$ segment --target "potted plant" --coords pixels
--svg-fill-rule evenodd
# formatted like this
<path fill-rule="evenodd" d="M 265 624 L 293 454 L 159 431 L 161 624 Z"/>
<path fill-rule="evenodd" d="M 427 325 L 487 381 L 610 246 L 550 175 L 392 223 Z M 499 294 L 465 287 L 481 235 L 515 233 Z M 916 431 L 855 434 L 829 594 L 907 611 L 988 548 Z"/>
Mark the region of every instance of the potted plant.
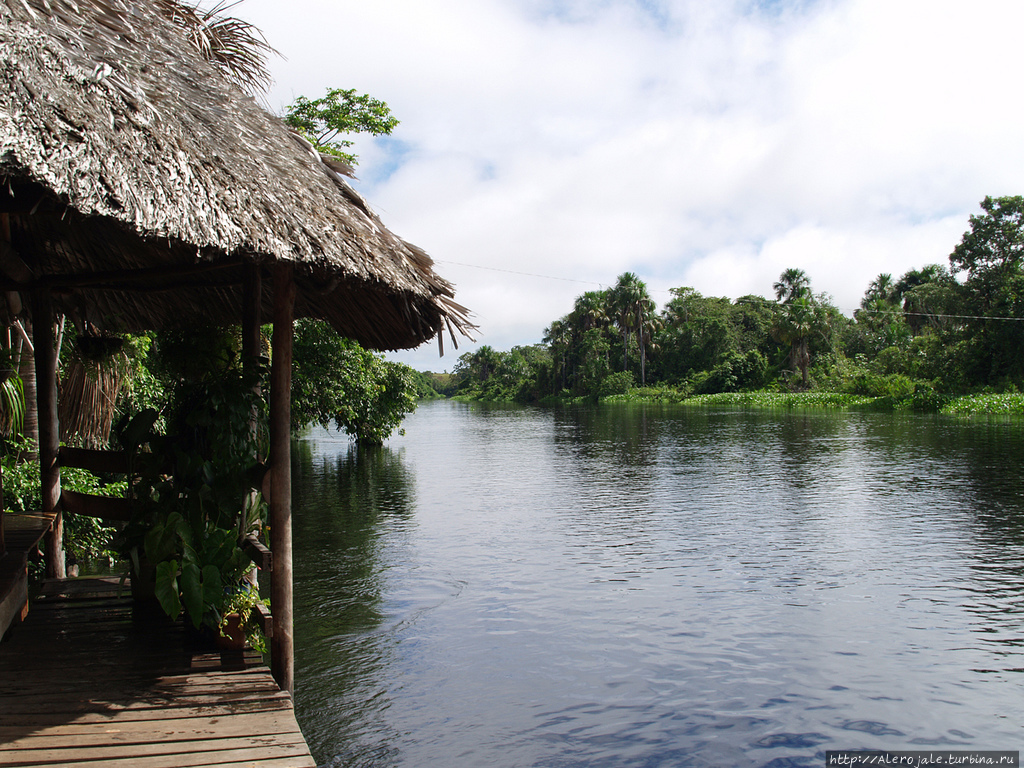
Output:
<path fill-rule="evenodd" d="M 206 520 L 198 521 L 198 526 L 191 524 L 179 511 L 173 511 L 160 523 L 153 527 L 146 543 L 147 554 L 156 560 L 156 596 L 165 612 L 175 618 L 184 611 L 186 627 L 191 627 L 202 639 L 211 640 L 219 636 L 229 614 L 247 606 L 250 610 L 258 596 L 258 590 L 244 581 L 252 566 L 251 559 L 241 547 L 237 530 L 220 528 Z"/>
<path fill-rule="evenodd" d="M 265 639 L 254 615 L 258 605 L 266 605 L 267 601 L 260 597 L 258 586 L 243 579 L 240 585 L 226 591 L 226 598 L 222 608 L 221 618 L 216 639 L 217 646 L 229 650 L 241 650 L 247 645 L 261 653 L 267 653 Z"/>

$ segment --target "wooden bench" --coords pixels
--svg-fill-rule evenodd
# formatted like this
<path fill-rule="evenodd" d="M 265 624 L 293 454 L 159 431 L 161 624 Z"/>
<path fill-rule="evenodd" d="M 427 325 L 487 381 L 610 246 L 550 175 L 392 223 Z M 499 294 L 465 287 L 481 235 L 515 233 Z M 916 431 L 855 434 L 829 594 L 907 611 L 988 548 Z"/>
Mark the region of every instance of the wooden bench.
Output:
<path fill-rule="evenodd" d="M 38 513 L 10 513 L 4 512 L 4 538 L 6 550 L 0 557 L 0 636 L 6 633 L 12 623 L 24 620 L 28 612 L 28 556 L 37 546 L 52 525 L 54 517 Z"/>

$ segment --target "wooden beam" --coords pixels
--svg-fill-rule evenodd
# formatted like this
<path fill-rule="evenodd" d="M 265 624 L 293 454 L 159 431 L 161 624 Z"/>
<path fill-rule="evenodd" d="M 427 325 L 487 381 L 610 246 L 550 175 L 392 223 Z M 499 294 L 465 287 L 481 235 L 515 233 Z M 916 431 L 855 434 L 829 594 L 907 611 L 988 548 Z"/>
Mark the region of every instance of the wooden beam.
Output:
<path fill-rule="evenodd" d="M 6 558 L 0 559 L 0 637 L 2 637 L 13 623 L 24 620 L 28 612 L 28 584 L 27 559 L 24 553 L 10 553 Z"/>
<path fill-rule="evenodd" d="M 128 459 L 125 451 L 109 451 L 61 446 L 58 451 L 59 465 L 85 469 L 95 474 L 111 473 L 128 474 Z"/>
<path fill-rule="evenodd" d="M 138 288 L 147 288 L 135 284 L 150 283 L 152 289 L 159 289 L 166 285 L 173 286 L 178 285 L 181 280 L 193 277 L 241 267 L 244 263 L 239 257 L 214 261 L 208 261 L 187 265 L 178 265 L 130 270 L 106 271 L 72 274 L 51 274 L 40 278 L 39 283 L 51 289 L 90 287 L 106 287 L 120 289 L 126 289 L 131 286 Z"/>
<path fill-rule="evenodd" d="M 59 431 L 54 324 L 51 293 L 44 286 L 32 290 L 32 309 L 39 429 L 38 453 L 40 463 L 41 501 L 42 513 L 55 515 L 54 521 L 46 540 L 46 574 L 48 578 L 62 579 L 66 577 L 63 543 L 63 522 L 59 510 L 60 490 L 60 470 L 58 461 Z"/>
<path fill-rule="evenodd" d="M 269 639 L 273 639 L 273 617 L 267 606 L 261 603 L 257 603 L 254 607 L 254 611 L 253 616 L 258 624 L 265 637 Z"/>
<path fill-rule="evenodd" d="M 270 575 L 273 571 L 273 552 L 251 535 L 242 540 L 242 549 L 245 550 L 257 567 Z"/>
<path fill-rule="evenodd" d="M 81 515 L 109 520 L 128 521 L 132 518 L 131 507 L 128 499 L 123 497 L 114 497 L 83 493 L 66 489 L 61 489 L 61 506 L 63 510 L 77 515 Z"/>
<path fill-rule="evenodd" d="M 274 300 L 270 408 L 271 497 L 270 501 L 271 549 L 274 554 L 274 567 L 271 583 L 271 607 L 273 615 L 273 635 L 271 641 L 272 672 L 281 689 L 291 693 L 294 689 L 293 580 L 292 559 L 290 423 L 291 378 L 295 288 L 292 264 L 278 262 L 274 268 Z"/>

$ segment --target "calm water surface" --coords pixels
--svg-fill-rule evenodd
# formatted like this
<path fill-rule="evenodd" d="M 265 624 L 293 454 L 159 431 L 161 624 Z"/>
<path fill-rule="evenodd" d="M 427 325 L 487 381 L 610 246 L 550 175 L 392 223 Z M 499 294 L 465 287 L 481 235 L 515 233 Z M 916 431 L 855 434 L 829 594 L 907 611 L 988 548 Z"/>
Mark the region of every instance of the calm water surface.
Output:
<path fill-rule="evenodd" d="M 771 414 L 628 406 L 572 410 L 492 408 L 439 401 L 422 405 L 382 451 L 357 451 L 342 434 L 315 430 L 298 442 L 295 460 L 296 706 L 300 723 L 319 761 L 332 766 L 555 766 L 822 766 L 826 748 L 1024 750 L 1024 448 L 1020 423 L 854 414 Z"/>

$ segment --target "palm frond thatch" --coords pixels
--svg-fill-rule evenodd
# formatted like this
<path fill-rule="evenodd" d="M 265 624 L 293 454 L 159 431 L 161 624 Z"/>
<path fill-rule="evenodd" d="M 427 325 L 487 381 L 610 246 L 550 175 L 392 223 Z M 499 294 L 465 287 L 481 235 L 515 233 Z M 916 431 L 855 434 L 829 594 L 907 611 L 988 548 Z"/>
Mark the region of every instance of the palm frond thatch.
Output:
<path fill-rule="evenodd" d="M 225 14 L 241 2 L 220 2 L 212 8 L 205 10 L 184 0 L 157 0 L 157 7 L 168 20 L 184 29 L 189 39 L 205 59 L 221 66 L 234 81 L 249 93 L 254 95 L 264 92 L 273 81 L 267 66 L 267 56 L 277 53 L 268 43 L 260 30 L 248 22 Z"/>
<path fill-rule="evenodd" d="M 7 256 L 0 252 L 0 282 L 5 290 L 20 290 L 40 279 L 54 289 L 55 308 L 82 323 L 112 331 L 178 327 L 198 318 L 207 323 L 232 324 L 241 316 L 243 276 L 251 264 L 261 269 L 277 261 L 294 265 L 298 287 L 295 315 L 325 319 L 340 333 L 376 350 L 413 348 L 447 329 L 453 341 L 472 330 L 466 309 L 454 301 L 454 287 L 435 272 L 429 255 L 390 232 L 346 181 L 282 123 L 241 92 L 222 66 L 202 55 L 181 24 L 170 21 L 153 4 L 126 0 L 0 0 L 0 194 L 0 212 L 10 216 L 11 250 L 25 265 L 12 273 Z M 272 306 L 269 286 L 260 297 L 267 317 Z"/>

